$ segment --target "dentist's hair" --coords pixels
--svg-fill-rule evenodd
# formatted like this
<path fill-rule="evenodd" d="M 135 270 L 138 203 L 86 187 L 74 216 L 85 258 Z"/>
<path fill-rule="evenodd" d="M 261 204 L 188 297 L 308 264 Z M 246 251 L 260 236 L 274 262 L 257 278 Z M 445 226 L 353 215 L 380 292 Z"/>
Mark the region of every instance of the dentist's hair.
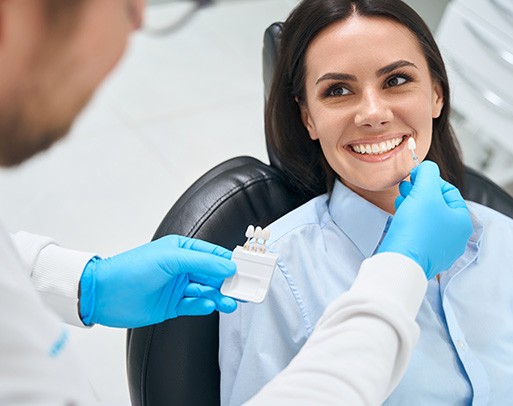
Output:
<path fill-rule="evenodd" d="M 435 162 L 439 165 L 442 177 L 460 189 L 463 187 L 463 166 L 458 144 L 449 122 L 450 102 L 450 93 L 446 69 L 438 47 L 428 27 L 419 15 L 401 0 L 302 0 L 289 16 L 283 26 L 278 60 L 265 112 L 265 125 L 268 149 L 272 150 L 287 176 L 307 195 L 314 196 L 331 190 L 337 175 L 325 159 L 318 140 L 311 140 L 301 118 L 300 106 L 305 100 L 305 56 L 311 41 L 322 31 L 332 24 L 345 20 L 355 14 L 366 17 L 379 17 L 389 19 L 399 23 L 409 29 L 416 37 L 425 56 L 433 80 L 439 83 L 443 90 L 443 108 L 439 117 L 433 120 L 433 130 L 432 143 L 426 158 Z"/>

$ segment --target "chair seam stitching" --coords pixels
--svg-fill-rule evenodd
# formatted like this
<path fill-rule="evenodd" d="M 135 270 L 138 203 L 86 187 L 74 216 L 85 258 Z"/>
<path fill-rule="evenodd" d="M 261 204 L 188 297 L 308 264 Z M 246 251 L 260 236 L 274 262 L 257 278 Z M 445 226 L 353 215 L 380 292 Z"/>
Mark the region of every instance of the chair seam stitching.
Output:
<path fill-rule="evenodd" d="M 258 177 L 247 181 L 246 181 L 241 185 L 237 185 L 232 188 L 224 194 L 217 199 L 210 207 L 208 211 L 191 227 L 186 235 L 190 236 L 192 232 L 196 230 L 199 224 L 204 222 L 206 218 L 210 216 L 214 210 L 218 208 L 221 204 L 219 203 L 224 201 L 226 197 L 230 195 L 234 195 L 249 185 L 255 184 L 272 178 L 267 175 L 262 175 Z"/>

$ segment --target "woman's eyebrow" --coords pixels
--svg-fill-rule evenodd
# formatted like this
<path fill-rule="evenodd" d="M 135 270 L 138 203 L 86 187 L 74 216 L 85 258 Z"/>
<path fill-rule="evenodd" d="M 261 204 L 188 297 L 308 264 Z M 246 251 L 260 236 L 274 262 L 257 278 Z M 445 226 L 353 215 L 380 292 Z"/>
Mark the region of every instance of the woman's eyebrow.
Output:
<path fill-rule="evenodd" d="M 327 73 L 322 76 L 316 81 L 316 85 L 323 81 L 329 80 L 348 81 L 355 81 L 357 80 L 355 76 L 353 75 L 342 73 Z"/>
<path fill-rule="evenodd" d="M 375 74 L 379 77 L 388 74 L 399 68 L 406 67 L 413 67 L 418 70 L 418 67 L 413 63 L 406 60 L 399 60 L 383 67 L 379 69 Z"/>
<path fill-rule="evenodd" d="M 383 67 L 379 69 L 375 74 L 379 77 L 388 74 L 399 68 L 406 67 L 412 67 L 418 70 L 418 67 L 413 63 L 409 61 L 405 60 L 399 60 Z M 356 76 L 350 74 L 342 73 L 331 73 L 331 72 L 323 75 L 316 81 L 316 85 L 323 81 L 329 80 L 346 81 L 357 81 Z"/>

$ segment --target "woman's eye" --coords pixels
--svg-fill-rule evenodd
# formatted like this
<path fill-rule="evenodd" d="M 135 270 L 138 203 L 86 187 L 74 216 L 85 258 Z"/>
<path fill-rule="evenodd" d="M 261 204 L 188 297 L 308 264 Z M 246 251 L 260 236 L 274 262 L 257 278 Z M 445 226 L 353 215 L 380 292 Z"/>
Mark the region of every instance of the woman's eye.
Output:
<path fill-rule="evenodd" d="M 392 87 L 399 86 L 409 81 L 409 78 L 408 78 L 404 76 L 395 76 L 391 78 L 386 82 L 387 87 Z"/>
<path fill-rule="evenodd" d="M 346 96 L 346 95 L 350 94 L 349 90 L 339 85 L 335 86 L 333 86 L 328 89 L 326 93 L 327 96 L 330 97 Z"/>

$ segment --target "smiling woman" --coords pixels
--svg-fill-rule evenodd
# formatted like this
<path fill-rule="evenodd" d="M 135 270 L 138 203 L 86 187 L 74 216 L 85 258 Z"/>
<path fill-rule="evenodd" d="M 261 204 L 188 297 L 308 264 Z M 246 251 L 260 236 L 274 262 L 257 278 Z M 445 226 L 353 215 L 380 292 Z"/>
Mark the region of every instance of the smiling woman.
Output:
<path fill-rule="evenodd" d="M 310 44 L 306 53 L 304 94 L 298 97 L 302 121 L 312 140 L 319 142 L 323 154 L 329 166 L 346 186 L 382 209 L 392 211 L 398 183 L 409 175 L 413 163 L 403 141 L 411 137 L 416 139 L 422 160 L 428 153 L 432 139 L 432 121 L 440 116 L 443 100 L 441 85 L 432 79 L 425 57 L 415 37 L 410 34 L 407 28 L 383 17 L 365 17 L 355 14 L 347 19 L 333 24 L 319 33 Z M 358 58 L 346 58 L 345 55 L 358 55 Z M 386 201 L 382 196 L 391 196 Z"/>
<path fill-rule="evenodd" d="M 442 109 L 433 121 L 433 138 L 427 157 L 439 165 L 443 177 L 458 187 L 462 187 L 462 164 L 457 144 L 448 120 L 450 108 L 450 91 L 445 67 L 436 43 L 424 21 L 403 2 L 389 2 L 385 0 L 368 2 L 331 1 L 321 2 L 305 2 L 294 10 L 286 21 L 281 41 L 282 49 L 266 111 L 266 128 L 267 140 L 282 163 L 285 170 L 298 186 L 309 192 L 319 194 L 331 189 L 337 173 L 328 160 L 320 142 L 312 138 L 304 116 L 314 102 L 308 80 L 314 69 L 321 69 L 315 79 L 315 89 L 330 91 L 332 96 L 342 93 L 349 97 L 350 89 L 347 79 L 351 79 L 352 85 L 358 85 L 349 98 L 354 106 L 354 99 L 363 95 L 370 97 L 379 95 L 369 93 L 362 76 L 368 69 L 360 70 L 365 63 L 362 54 L 367 51 L 367 60 L 371 58 L 375 71 L 372 75 L 379 74 L 383 91 L 381 95 L 400 92 L 392 87 L 399 85 L 410 89 L 413 81 L 411 75 L 419 76 L 419 66 L 422 70 L 423 85 L 430 79 L 437 87 Z M 411 54 L 415 56 L 418 66 L 404 56 L 378 58 L 377 51 L 382 55 L 389 51 L 400 56 L 401 44 L 408 46 Z M 390 128 L 398 125 L 394 121 L 381 130 L 385 143 Z M 329 99 L 330 110 L 335 111 L 333 100 Z M 346 109 L 337 100 L 338 110 Z M 328 44 L 338 38 L 340 44 Z M 337 78 L 339 85 L 344 83 L 347 87 L 337 87 Z M 356 42 L 349 41 L 348 32 Z M 324 65 L 326 56 L 331 61 Z M 396 30 L 388 30 L 392 24 Z M 364 32 L 364 24 L 369 31 Z M 408 172 L 403 171 L 403 179 Z M 354 72 L 344 71 L 352 68 Z"/>
<path fill-rule="evenodd" d="M 443 178 L 462 187 L 462 163 L 448 119 L 450 110 L 449 86 L 443 61 L 429 29 L 417 14 L 400 0 L 302 0 L 285 22 L 282 33 L 280 55 L 266 109 L 266 128 L 268 143 L 290 179 L 302 190 L 320 195 L 272 224 L 268 250 L 280 256 L 266 301 L 259 305 L 244 302 L 234 314 L 220 316 L 220 356 L 222 405 L 240 405 L 283 369 L 301 349 L 327 305 L 351 286 L 363 261 L 376 253 L 388 230 L 399 184 L 419 161 L 429 159 L 438 163 Z M 421 337 L 404 378 L 385 403 L 389 405 L 502 404 L 513 396 L 510 383 L 513 370 L 513 274 L 505 264 L 513 264 L 513 222 L 498 213 L 469 201 L 474 230 L 463 255 L 447 270 L 431 281 L 417 320 L 421 329 Z M 416 161 L 407 147 L 415 143 Z M 363 393 L 360 404 L 370 404 Z M 489 345 L 492 335 L 494 346 Z"/>

